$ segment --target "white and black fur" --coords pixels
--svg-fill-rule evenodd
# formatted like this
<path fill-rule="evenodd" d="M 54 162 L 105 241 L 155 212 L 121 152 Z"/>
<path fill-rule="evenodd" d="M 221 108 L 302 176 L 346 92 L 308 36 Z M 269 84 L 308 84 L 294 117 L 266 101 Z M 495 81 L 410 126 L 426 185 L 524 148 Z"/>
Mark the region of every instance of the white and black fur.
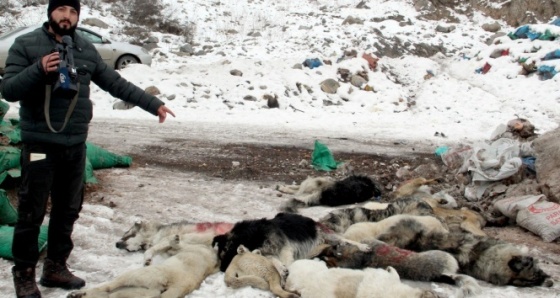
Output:
<path fill-rule="evenodd" d="M 285 193 L 294 194 L 297 198 L 293 198 L 282 204 L 280 210 L 284 212 L 297 212 L 297 208 L 321 205 L 334 207 L 338 206 L 365 202 L 370 199 L 380 197 L 382 194 L 381 188 L 375 180 L 365 175 L 352 175 L 342 180 L 335 181 L 329 177 L 310 177 L 305 180 L 298 186 L 278 186 L 278 190 Z"/>
<path fill-rule="evenodd" d="M 244 245 L 247 249 L 252 250 L 259 249 L 263 256 L 272 256 L 274 261 L 279 261 L 284 268 L 297 259 L 307 258 L 312 251 L 318 244 L 327 243 L 338 243 L 342 242 L 351 243 L 357 246 L 359 250 L 369 250 L 367 245 L 343 239 L 340 235 L 334 233 L 312 219 L 298 214 L 288 213 L 278 213 L 274 218 L 270 219 L 265 218 L 253 220 L 246 220 L 236 223 L 232 229 L 227 234 L 216 236 L 213 241 L 213 246 L 217 244 L 219 257 L 221 261 L 220 271 L 225 271 L 228 266 L 237 253 L 237 249 L 240 245 Z M 275 263 L 279 271 L 281 272 L 279 264 Z"/>
<path fill-rule="evenodd" d="M 392 202 L 384 209 L 373 210 L 361 207 L 348 208 L 335 210 L 331 212 L 318 221 L 330 229 L 338 233 L 343 233 L 352 224 L 360 222 L 376 222 L 384 219 L 396 214 L 427 215 L 434 215 L 433 208 L 427 202 L 409 197 L 398 199 Z"/>
<path fill-rule="evenodd" d="M 231 231 L 223 235 L 216 236 L 213 241 L 213 245 L 218 244 L 218 254 L 221 261 L 220 270 L 225 272 L 230 263 L 237 253 L 237 249 L 240 245 L 244 245 L 247 249 L 252 250 L 259 249 L 263 255 L 271 255 L 280 257 L 282 263 L 289 263 L 295 259 L 305 258 L 310 250 L 317 244 L 319 240 L 318 233 L 315 222 L 311 219 L 297 214 L 280 213 L 271 219 L 244 220 L 235 224 Z"/>

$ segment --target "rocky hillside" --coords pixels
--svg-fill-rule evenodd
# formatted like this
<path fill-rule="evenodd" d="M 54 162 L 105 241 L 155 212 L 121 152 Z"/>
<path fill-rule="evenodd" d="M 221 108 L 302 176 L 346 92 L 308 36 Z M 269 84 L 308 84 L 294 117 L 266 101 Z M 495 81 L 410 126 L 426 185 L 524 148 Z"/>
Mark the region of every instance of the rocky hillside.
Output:
<path fill-rule="evenodd" d="M 472 15 L 475 11 L 479 11 L 495 19 L 504 21 L 511 26 L 516 27 L 526 23 L 545 23 L 549 21 L 560 14 L 560 1 L 554 0 L 512 0 L 506 1 L 484 0 L 417 0 L 413 2 L 417 9 L 422 12 L 425 18 L 433 20 L 446 20 L 450 22 L 456 22 L 459 20 L 454 18 L 451 12 L 468 15 Z"/>

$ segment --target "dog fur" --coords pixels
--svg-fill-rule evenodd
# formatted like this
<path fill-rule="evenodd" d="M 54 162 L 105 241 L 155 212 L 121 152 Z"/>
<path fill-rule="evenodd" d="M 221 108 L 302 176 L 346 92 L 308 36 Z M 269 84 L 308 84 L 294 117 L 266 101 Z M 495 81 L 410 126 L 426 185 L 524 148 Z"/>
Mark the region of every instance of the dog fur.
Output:
<path fill-rule="evenodd" d="M 392 227 L 379 236 L 379 240 L 385 241 L 390 244 L 405 249 L 416 251 L 442 250 L 451 253 L 458 261 L 461 272 L 482 280 L 498 285 L 533 286 L 543 285 L 548 287 L 553 283 L 549 276 L 538 265 L 538 261 L 529 256 L 525 250 L 511 244 L 488 237 L 481 228 L 485 223 L 485 219 L 478 213 L 464 208 L 457 210 L 438 207 L 436 200 L 420 200 L 430 206 L 433 215 L 445 222 L 450 232 L 430 232 L 423 226 L 409 222 L 403 222 Z M 356 219 L 364 221 L 369 218 L 377 220 L 389 214 L 400 212 L 404 213 L 410 210 L 410 206 L 418 206 L 414 199 L 408 198 L 402 198 L 388 205 L 386 210 L 361 211 L 364 209 L 344 209 L 340 212 L 328 215 L 328 222 L 346 224 Z"/>
<path fill-rule="evenodd" d="M 418 177 L 407 181 L 392 193 L 392 197 L 397 199 L 405 197 L 411 197 L 423 200 L 429 204 L 432 208 L 436 217 L 450 225 L 458 225 L 464 230 L 479 236 L 486 236 L 482 229 L 486 224 L 486 219 L 479 213 L 466 208 L 457 209 L 455 208 L 450 208 L 446 205 L 457 205 L 453 198 L 447 195 L 443 195 L 443 197 L 438 196 L 438 194 L 432 195 L 429 189 L 424 189 L 430 184 L 437 183 L 439 179 L 426 179 L 422 177 Z"/>
<path fill-rule="evenodd" d="M 116 244 L 116 248 L 124 249 L 130 252 L 144 250 L 146 250 L 155 245 L 163 240 L 168 240 L 176 235 L 180 235 L 194 233 L 205 233 L 209 232 L 218 235 L 226 233 L 233 227 L 233 223 L 218 222 L 212 223 L 195 223 L 184 221 L 168 224 L 164 224 L 153 221 L 145 221 L 143 220 L 135 222 L 133 226 L 126 232 Z"/>
<path fill-rule="evenodd" d="M 433 215 L 450 226 L 457 226 L 467 232 L 480 236 L 486 236 L 486 233 L 481 229 L 485 227 L 487 222 L 484 216 L 478 212 L 469 209 L 465 207 L 459 208 L 448 208 L 449 199 L 438 197 L 434 195 L 422 198 L 422 200 L 429 204 L 433 210 Z"/>
<path fill-rule="evenodd" d="M 370 240 L 377 239 L 391 245 L 406 248 L 406 244 L 413 239 L 417 241 L 416 237 L 425 237 L 425 235 L 436 232 L 443 233 L 447 233 L 448 229 L 443 223 L 433 216 L 417 216 L 405 214 L 397 214 L 389 217 L 378 222 L 363 222 L 354 224 L 349 227 L 343 235 L 344 238 L 360 242 Z M 403 243 L 395 243 L 400 241 L 408 241 Z"/>
<path fill-rule="evenodd" d="M 187 241 L 182 241 L 178 234 L 169 244 L 171 250 L 175 250 L 172 256 L 166 259 L 160 264 L 134 269 L 120 275 L 113 280 L 94 288 L 72 292 L 67 296 L 70 298 L 92 297 L 96 298 L 107 297 L 150 297 L 173 298 L 183 297 L 198 288 L 204 279 L 210 275 L 218 272 L 219 262 L 216 251 L 209 244 L 194 244 Z M 213 238 L 209 233 L 206 242 L 210 243 Z M 151 296 L 155 293 L 159 294 L 156 296 Z"/>
<path fill-rule="evenodd" d="M 373 249 L 369 252 L 359 251 L 352 246 L 348 245 L 325 245 L 316 257 L 326 262 L 328 267 L 338 267 L 355 269 L 370 268 L 384 268 L 390 266 L 396 269 L 401 277 L 409 280 L 442 282 L 459 286 L 457 297 L 471 296 L 480 292 L 480 287 L 474 278 L 461 274 L 457 274 L 459 267 L 457 260 L 450 254 L 439 250 L 434 250 L 417 253 L 412 251 L 402 249 L 389 245 L 378 240 L 372 240 L 370 241 L 364 241 Z"/>
<path fill-rule="evenodd" d="M 423 199 L 419 199 L 410 197 L 404 197 L 389 203 L 383 210 L 384 204 L 376 204 L 376 209 L 372 209 L 363 207 L 358 207 L 334 210 L 319 220 L 329 228 L 339 233 L 344 233 L 350 225 L 360 222 L 377 222 L 394 215 L 399 214 L 419 215 L 421 216 L 426 215 L 433 216 L 437 218 L 448 226 L 457 226 L 466 231 L 481 236 L 487 236 L 482 229 L 485 225 L 486 221 L 482 215 L 467 208 L 453 209 L 441 207 L 441 204 L 445 204 L 446 200 L 441 198 L 427 197 Z"/>
<path fill-rule="evenodd" d="M 363 270 L 357 270 L 341 268 L 328 268 L 326 264 L 322 261 L 316 260 L 297 260 L 289 266 L 289 274 L 286 285 L 286 288 L 300 293 L 303 298 L 382 298 L 386 297 L 403 298 L 436 298 L 437 296 L 433 292 L 411 287 L 401 282 L 398 273 L 394 268 L 390 267 L 383 269 L 368 268 Z"/>
<path fill-rule="evenodd" d="M 331 207 L 364 202 L 372 198 L 382 196 L 381 188 L 377 182 L 368 176 L 360 175 L 352 175 L 340 181 L 335 181 L 329 177 L 308 177 L 298 186 L 293 185 L 279 186 L 276 188 L 281 192 L 295 195 L 296 198 L 291 199 L 281 205 L 280 210 L 283 212 L 289 212 L 296 213 L 298 208 L 321 205 L 331 206 Z"/>
<path fill-rule="evenodd" d="M 372 251 L 366 252 L 360 251 L 349 245 L 331 245 L 327 246 L 316 256 L 320 259 L 326 262 L 329 267 L 339 267 L 355 269 L 372 268 L 384 268 L 390 266 L 396 269 L 400 276 L 407 279 L 421 281 L 438 281 L 443 275 L 456 273 L 459 267 L 457 261 L 451 254 L 441 251 L 436 250 L 419 253 L 394 247 L 375 239 L 373 240 L 363 241 L 372 247 Z"/>
<path fill-rule="evenodd" d="M 430 191 L 424 187 L 430 184 L 438 183 L 438 179 L 426 179 L 422 177 L 419 177 L 406 181 L 401 185 L 393 192 L 392 191 L 391 196 L 396 199 L 406 197 L 417 197 L 421 198 L 427 195 L 430 196 Z"/>
<path fill-rule="evenodd" d="M 274 218 L 270 219 L 265 218 L 254 220 L 246 220 L 236 223 L 230 232 L 223 235 L 219 235 L 214 238 L 213 245 L 218 244 L 218 252 L 221 262 L 220 270 L 224 271 L 237 253 L 237 247 L 243 245 L 250 250 L 259 249 L 264 256 L 272 256 L 275 265 L 281 274 L 285 271 L 285 267 L 297 259 L 307 258 L 310 252 L 318 245 L 324 243 L 333 243 L 348 242 L 357 246 L 359 250 L 369 250 L 367 245 L 344 239 L 339 235 L 326 228 L 321 224 L 316 222 L 312 219 L 298 214 L 288 213 L 278 213 Z"/>
<path fill-rule="evenodd" d="M 212 245 L 213 237 L 216 236 L 214 232 L 210 230 L 205 231 L 200 233 L 188 233 L 180 235 L 176 235 L 170 236 L 160 241 L 156 244 L 148 249 L 144 253 L 144 266 L 148 266 L 152 264 L 153 257 L 160 255 L 165 259 L 179 252 L 181 247 L 177 245 L 178 240 L 179 238 L 182 244 L 202 244 L 210 246 Z"/>
<path fill-rule="evenodd" d="M 286 291 L 282 288 L 282 278 L 270 259 L 263 256 L 258 249 L 251 252 L 244 246 L 240 245 L 237 250 L 237 254 L 232 260 L 225 272 L 225 282 L 227 286 L 234 288 L 239 288 L 249 286 L 271 292 L 281 298 L 296 298 L 300 295 Z"/>
<path fill-rule="evenodd" d="M 427 202 L 413 198 L 406 197 L 391 202 L 385 209 L 379 209 L 373 210 L 362 207 L 347 208 L 334 210 L 319 220 L 319 222 L 337 233 L 343 233 L 353 224 L 360 222 L 376 222 L 384 219 L 396 214 L 427 215 L 433 215 L 433 209 Z"/>
<path fill-rule="evenodd" d="M 417 251 L 432 250 L 436 249 L 449 252 L 457 259 L 461 272 L 496 285 L 512 285 L 521 287 L 540 286 L 552 286 L 554 281 L 540 268 L 537 260 L 529 256 L 527 247 L 521 247 L 489 237 L 478 236 L 455 229 L 451 229 L 449 233 L 432 233 L 423 238 L 410 239 L 405 247 Z M 403 238 L 402 230 L 394 230 L 394 238 Z M 396 244 L 407 242 L 404 240 Z"/>

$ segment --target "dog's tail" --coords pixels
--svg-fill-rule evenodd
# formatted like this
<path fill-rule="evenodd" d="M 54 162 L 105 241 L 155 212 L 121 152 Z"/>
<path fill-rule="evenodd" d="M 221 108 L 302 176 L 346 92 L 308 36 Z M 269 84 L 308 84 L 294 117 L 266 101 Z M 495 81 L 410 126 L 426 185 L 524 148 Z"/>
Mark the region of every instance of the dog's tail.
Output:
<path fill-rule="evenodd" d="M 293 198 L 281 204 L 281 205 L 279 209 L 280 212 L 293 213 L 298 213 L 298 209 L 309 205 L 300 200 Z"/>

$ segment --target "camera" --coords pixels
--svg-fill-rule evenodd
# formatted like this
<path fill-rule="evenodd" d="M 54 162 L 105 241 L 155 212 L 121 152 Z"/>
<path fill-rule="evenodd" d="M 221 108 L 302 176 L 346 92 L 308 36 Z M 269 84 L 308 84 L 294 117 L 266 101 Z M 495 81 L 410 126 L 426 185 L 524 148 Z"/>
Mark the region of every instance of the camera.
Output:
<path fill-rule="evenodd" d="M 65 34 L 62 38 L 62 43 L 56 45 L 56 50 L 60 55 L 60 60 L 57 77 L 52 92 L 53 97 L 57 97 L 71 99 L 75 97 L 79 90 L 78 81 L 78 75 L 75 67 L 74 66 L 74 61 L 72 47 L 73 42 L 71 37 Z"/>

